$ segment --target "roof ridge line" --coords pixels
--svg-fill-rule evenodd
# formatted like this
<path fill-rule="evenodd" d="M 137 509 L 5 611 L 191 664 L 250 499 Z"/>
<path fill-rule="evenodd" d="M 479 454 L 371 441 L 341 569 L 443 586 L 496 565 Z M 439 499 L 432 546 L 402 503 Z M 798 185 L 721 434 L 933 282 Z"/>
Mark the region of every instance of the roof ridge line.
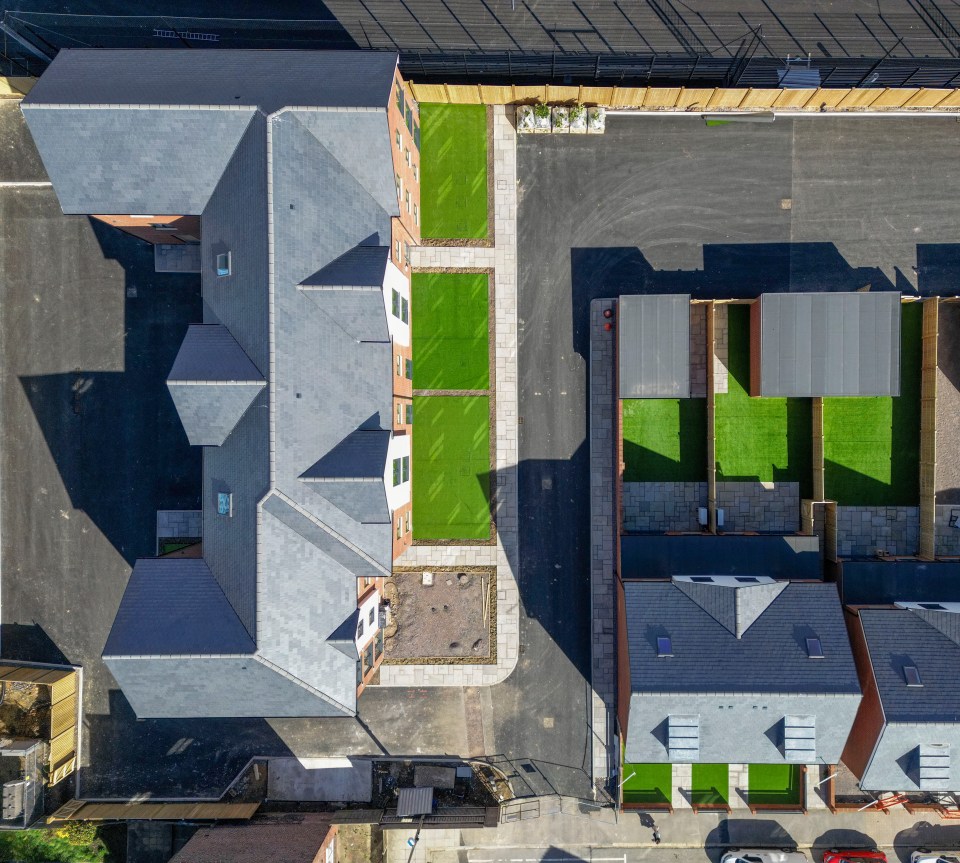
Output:
<path fill-rule="evenodd" d="M 258 647 L 258 652 L 253 655 L 253 659 L 281 676 L 287 679 L 347 714 L 353 714 L 356 712 L 351 710 L 327 694 L 305 682 L 270 660 L 263 656 Z"/>

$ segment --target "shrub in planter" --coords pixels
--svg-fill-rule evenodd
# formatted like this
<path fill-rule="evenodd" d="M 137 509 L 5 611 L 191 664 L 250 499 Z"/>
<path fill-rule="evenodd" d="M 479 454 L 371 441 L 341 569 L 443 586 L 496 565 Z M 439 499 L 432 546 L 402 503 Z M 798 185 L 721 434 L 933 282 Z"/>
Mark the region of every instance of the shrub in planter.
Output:
<path fill-rule="evenodd" d="M 551 112 L 549 106 L 541 103 L 536 105 L 533 110 L 534 124 L 534 132 L 550 132 L 550 122 Z"/>
<path fill-rule="evenodd" d="M 520 105 L 517 109 L 517 129 L 518 133 L 528 133 L 534 131 L 534 108 L 529 105 Z"/>
<path fill-rule="evenodd" d="M 587 121 L 586 110 L 583 105 L 578 103 L 570 108 L 569 113 L 569 124 L 571 133 L 585 133 L 587 129 Z"/>
<path fill-rule="evenodd" d="M 605 130 L 605 108 L 601 107 L 590 107 L 587 113 L 587 124 L 588 132 L 593 133 L 603 133 Z"/>
<path fill-rule="evenodd" d="M 565 133 L 569 131 L 569 112 L 568 108 L 561 106 L 552 108 L 552 128 L 554 132 Z"/>

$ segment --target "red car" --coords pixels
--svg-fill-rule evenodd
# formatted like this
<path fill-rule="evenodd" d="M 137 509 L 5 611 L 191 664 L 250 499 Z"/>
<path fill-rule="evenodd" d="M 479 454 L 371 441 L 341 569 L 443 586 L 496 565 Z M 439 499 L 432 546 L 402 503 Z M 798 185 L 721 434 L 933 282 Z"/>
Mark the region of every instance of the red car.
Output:
<path fill-rule="evenodd" d="M 859 849 L 831 849 L 823 853 L 822 863 L 887 863 L 887 859 L 885 854 L 879 850 Z"/>

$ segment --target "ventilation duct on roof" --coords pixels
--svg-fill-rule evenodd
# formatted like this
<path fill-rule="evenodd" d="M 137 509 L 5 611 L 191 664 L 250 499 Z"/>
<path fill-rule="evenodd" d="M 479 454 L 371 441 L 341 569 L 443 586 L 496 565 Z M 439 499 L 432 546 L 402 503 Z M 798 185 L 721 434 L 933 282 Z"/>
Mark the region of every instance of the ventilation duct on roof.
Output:
<path fill-rule="evenodd" d="M 816 740 L 815 715 L 786 715 L 784 719 L 784 757 L 786 761 L 798 763 L 814 763 L 816 759 Z"/>
<path fill-rule="evenodd" d="M 918 785 L 921 790 L 938 791 L 951 791 L 950 744 L 923 744 L 918 747 Z"/>
<path fill-rule="evenodd" d="M 700 757 L 700 742 L 699 715 L 669 715 L 668 720 L 668 748 L 670 761 L 683 763 L 698 761 Z"/>

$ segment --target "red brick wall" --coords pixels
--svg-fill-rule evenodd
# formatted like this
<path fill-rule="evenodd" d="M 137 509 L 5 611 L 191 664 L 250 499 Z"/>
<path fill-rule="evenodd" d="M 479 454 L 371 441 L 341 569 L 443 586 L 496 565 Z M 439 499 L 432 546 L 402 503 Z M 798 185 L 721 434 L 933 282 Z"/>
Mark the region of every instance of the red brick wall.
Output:
<path fill-rule="evenodd" d="M 411 109 L 414 128 L 419 127 L 419 107 L 398 71 L 395 77 L 388 108 L 388 120 L 395 177 L 399 177 L 401 190 L 399 195 L 400 213 L 400 221 L 417 244 L 420 239 L 420 211 L 420 153 L 415 143 L 413 135 L 407 125 L 405 114 L 407 108 Z M 397 88 L 402 88 L 404 95 L 405 110 L 402 114 L 397 104 Z"/>
<path fill-rule="evenodd" d="M 149 218 L 135 217 L 127 215 L 93 215 L 92 217 L 152 244 L 178 244 L 200 240 L 201 221 L 199 216 L 154 215 Z M 156 224 L 174 228 L 174 231 L 164 231 L 156 229 Z"/>
<path fill-rule="evenodd" d="M 858 778 L 862 777 L 884 728 L 884 717 L 875 678 L 869 658 L 865 637 L 859 615 L 854 611 L 846 608 L 845 616 L 852 649 L 863 694 L 850 735 L 847 741 L 841 757 L 843 762 Z"/>

